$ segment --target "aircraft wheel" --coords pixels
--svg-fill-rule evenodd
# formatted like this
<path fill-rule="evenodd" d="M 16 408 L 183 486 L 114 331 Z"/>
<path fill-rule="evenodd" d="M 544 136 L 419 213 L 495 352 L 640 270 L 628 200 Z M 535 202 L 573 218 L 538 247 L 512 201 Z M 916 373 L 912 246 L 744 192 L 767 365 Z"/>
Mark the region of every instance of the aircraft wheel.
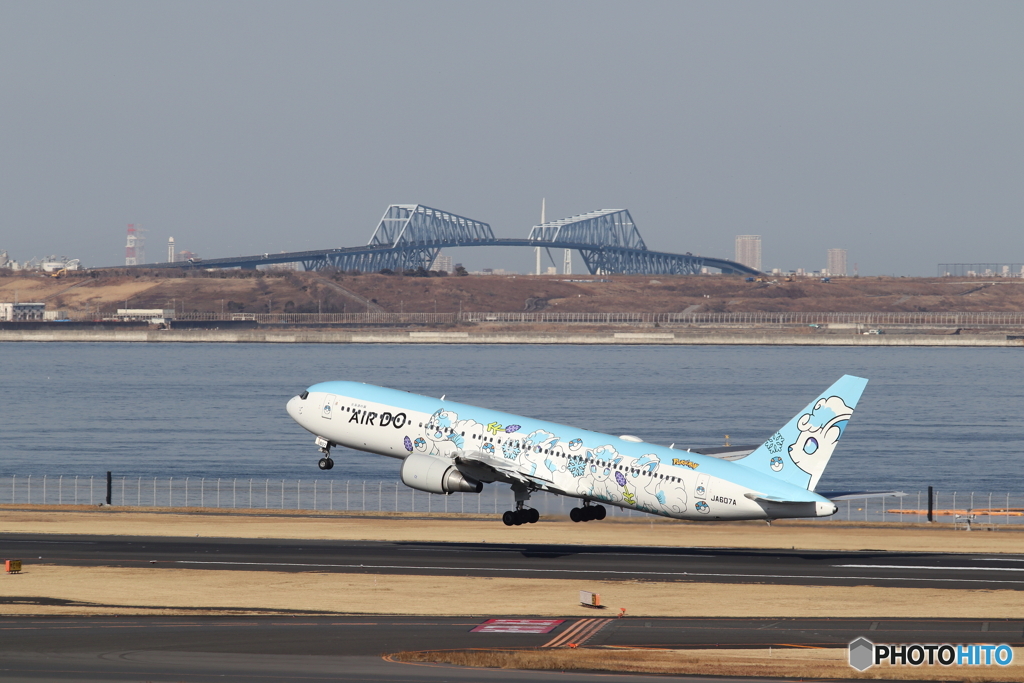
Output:
<path fill-rule="evenodd" d="M 516 522 L 516 514 L 512 511 L 504 511 L 502 518 L 503 523 L 507 526 L 513 526 Z"/>
<path fill-rule="evenodd" d="M 327 470 L 331 470 L 334 466 L 334 462 L 332 458 L 327 458 L 328 463 Z"/>
<path fill-rule="evenodd" d="M 605 507 L 599 505 L 594 508 L 594 519 L 598 520 L 602 520 L 606 518 L 607 511 Z"/>
<path fill-rule="evenodd" d="M 572 521 L 577 523 L 583 521 L 583 514 L 580 508 L 575 507 L 571 509 L 569 516 Z"/>
<path fill-rule="evenodd" d="M 527 522 L 532 524 L 538 522 L 540 517 L 539 511 L 535 509 L 530 509 L 527 514 Z"/>
<path fill-rule="evenodd" d="M 320 459 L 318 465 L 320 470 L 327 470 L 331 468 L 332 463 L 329 458 L 324 457 Z"/>

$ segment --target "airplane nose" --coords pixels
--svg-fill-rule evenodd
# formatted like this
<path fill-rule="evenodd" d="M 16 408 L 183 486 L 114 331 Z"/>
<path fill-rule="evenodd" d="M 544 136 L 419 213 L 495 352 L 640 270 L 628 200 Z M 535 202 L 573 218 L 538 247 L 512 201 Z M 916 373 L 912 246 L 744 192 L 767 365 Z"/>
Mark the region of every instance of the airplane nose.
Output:
<path fill-rule="evenodd" d="M 301 413 L 301 405 L 302 401 L 300 396 L 294 396 L 287 402 L 286 407 L 287 412 L 294 420 L 298 421 Z"/>

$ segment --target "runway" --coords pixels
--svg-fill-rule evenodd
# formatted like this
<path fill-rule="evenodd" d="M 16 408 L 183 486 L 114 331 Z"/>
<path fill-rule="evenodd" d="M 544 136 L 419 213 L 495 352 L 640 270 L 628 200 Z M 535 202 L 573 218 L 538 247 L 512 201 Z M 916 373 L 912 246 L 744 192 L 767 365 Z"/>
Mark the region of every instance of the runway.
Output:
<path fill-rule="evenodd" d="M 832 586 L 926 587 L 944 589 L 997 589 L 1024 590 L 1024 555 L 887 552 L 867 549 L 855 552 L 825 551 L 505 544 L 488 543 L 468 544 L 417 542 L 287 540 L 2 534 L 0 546 L 5 557 L 21 557 L 29 567 L 32 562 L 63 566 L 164 567 L 251 571 L 364 573 L 436 576 L 470 576 L 731 583 Z"/>
<path fill-rule="evenodd" d="M 6 681 L 192 680 L 230 680 L 288 681 L 301 680 L 387 681 L 486 680 L 509 682 L 545 680 L 556 677 L 560 681 L 640 681 L 644 677 L 461 669 L 457 667 L 409 665 L 381 660 L 380 654 L 405 650 L 508 647 L 541 647 L 590 622 L 605 621 L 585 645 L 681 648 L 788 646 L 803 647 L 843 647 L 861 635 L 886 643 L 996 642 L 1024 646 L 1024 620 L 774 619 L 672 619 L 664 618 L 582 619 L 566 617 L 549 633 L 472 633 L 488 618 L 336 617 L 280 617 L 0 618 L 0 678 Z"/>

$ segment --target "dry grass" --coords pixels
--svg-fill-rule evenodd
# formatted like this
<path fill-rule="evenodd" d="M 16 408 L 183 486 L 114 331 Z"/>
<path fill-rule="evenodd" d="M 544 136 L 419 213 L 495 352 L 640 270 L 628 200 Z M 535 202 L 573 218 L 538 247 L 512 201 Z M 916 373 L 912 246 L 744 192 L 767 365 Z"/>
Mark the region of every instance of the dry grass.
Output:
<path fill-rule="evenodd" d="M 600 581 L 490 577 L 394 575 L 367 567 L 366 573 L 337 573 L 313 566 L 291 571 L 232 570 L 162 562 L 153 564 L 141 553 L 138 567 L 75 567 L 46 565 L 45 550 L 43 559 L 25 558 L 22 575 L 0 574 L 0 594 L 14 601 L 0 605 L 0 614 L 209 614 L 315 612 L 334 614 L 398 614 L 440 616 L 493 615 L 594 617 L 593 611 L 578 604 L 579 589 L 599 592 L 610 616 L 623 607 L 629 617 L 676 617 L 712 615 L 730 617 L 990 618 L 1019 618 L 1022 604 L 1018 592 L 921 588 L 898 589 L 868 586 L 801 586 L 688 582 Z M 52 605 L 40 604 L 40 598 L 73 603 Z M 437 595 L 459 595 L 459 600 L 438 600 Z"/>
<path fill-rule="evenodd" d="M 429 278 L 364 275 L 358 277 L 338 276 L 338 284 L 392 312 L 523 311 L 526 299 L 546 299 L 549 311 L 590 312 L 679 312 L 694 304 L 710 312 L 773 311 L 1019 311 L 1024 305 L 1024 282 L 1005 278 L 993 284 L 978 279 L 970 281 L 958 278 L 837 278 L 827 285 L 810 278 L 767 286 L 745 282 L 743 277 L 641 276 L 508 277 L 488 276 Z M 325 311 L 363 311 L 361 307 L 319 282 L 320 273 L 294 273 L 259 276 L 246 272 L 191 273 L 187 279 L 179 273 L 144 271 L 137 276 L 99 272 L 94 279 L 82 272 L 60 280 L 43 276 L 16 274 L 0 278 L 0 300 L 9 300 L 17 289 L 21 301 L 50 299 L 75 312 L 97 307 L 113 310 L 130 298 L 133 308 L 161 308 L 176 300 L 178 308 L 211 312 L 219 311 L 222 299 L 243 303 L 246 311 L 265 310 L 271 298 L 281 307 L 288 301 L 311 310 L 322 304 Z M 68 291 L 65 297 L 56 294 L 87 277 L 91 284 Z M 600 279 L 605 282 L 565 282 L 569 279 L 583 280 Z"/>
<path fill-rule="evenodd" d="M 858 672 L 847 664 L 847 649 L 792 649 L 640 650 L 614 649 L 500 650 L 470 650 L 403 652 L 390 656 L 392 660 L 407 662 L 436 662 L 464 666 L 510 669 L 613 671 L 617 672 L 714 676 L 912 680 L 937 680 L 981 683 L 985 681 L 1018 682 L 1024 679 L 1024 665 L 1017 663 L 1007 667 L 944 667 L 940 666 L 900 667 L 881 666 Z M 1014 662 L 1021 662 L 1022 648 L 1015 648 Z"/>

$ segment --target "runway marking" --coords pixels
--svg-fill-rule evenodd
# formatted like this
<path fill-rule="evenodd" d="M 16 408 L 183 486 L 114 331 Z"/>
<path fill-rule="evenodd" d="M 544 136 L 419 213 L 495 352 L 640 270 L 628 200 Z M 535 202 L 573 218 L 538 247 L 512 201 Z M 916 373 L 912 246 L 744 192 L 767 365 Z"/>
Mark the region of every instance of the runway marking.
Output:
<path fill-rule="evenodd" d="M 85 544 L 98 544 L 98 542 L 88 541 L 62 541 L 40 540 L 2 539 L 3 540 L 13 544 L 15 543 L 34 544 L 72 544 L 76 545 Z"/>
<path fill-rule="evenodd" d="M 544 648 L 552 648 L 570 644 L 571 643 L 581 645 L 598 633 L 600 630 L 613 621 L 610 617 L 603 619 L 582 619 L 571 626 L 547 643 L 541 646 Z"/>
<path fill-rule="evenodd" d="M 1021 581 L 1008 581 L 988 579 L 867 576 L 790 575 L 694 572 L 666 572 L 566 569 L 470 567 L 448 567 L 434 566 L 295 563 L 205 561 L 178 560 L 171 563 L 191 565 L 212 565 L 268 567 L 288 567 L 389 570 L 422 570 L 452 572 L 476 571 L 522 573 L 583 574 L 636 576 L 673 576 L 693 578 L 708 577 L 728 578 L 783 579 L 862 580 L 968 583 L 1003 584 L 1020 585 Z M 885 568 L 885 565 L 832 565 L 837 567 L 844 566 L 879 568 Z M 961 569 L 978 570 L 983 568 L 970 567 Z M 896 568 L 916 568 L 896 565 Z M 941 567 L 934 567 L 931 569 L 944 569 Z"/>
<path fill-rule="evenodd" d="M 1024 568 L 1010 567 L 1005 568 L 997 567 L 979 567 L 937 566 L 896 565 L 855 564 L 843 564 L 841 565 L 831 565 L 838 568 L 864 568 L 909 569 L 946 570 L 977 571 L 995 571 L 1024 572 Z"/>
<path fill-rule="evenodd" d="M 514 633 L 543 634 L 548 633 L 565 620 L 541 620 L 519 619 L 490 619 L 470 630 L 470 632 L 481 633 Z"/>
<path fill-rule="evenodd" d="M 1024 562 L 1024 559 L 1011 558 L 991 557 L 983 557 L 981 558 L 970 558 L 974 561 L 991 561 L 1014 562 Z"/>
<path fill-rule="evenodd" d="M 591 552 L 567 552 L 556 550 L 536 550 L 524 548 L 506 548 L 496 547 L 492 548 L 454 549 L 440 548 L 403 548 L 403 550 L 415 552 L 442 552 L 463 554 L 468 553 L 494 553 L 498 552 L 509 553 L 518 553 L 529 552 L 536 555 L 582 556 L 589 555 L 604 557 L 637 557 L 637 553 L 613 553 Z M 714 558 L 719 556 L 713 555 L 699 555 L 679 554 L 671 556 L 680 559 L 703 558 Z"/>

